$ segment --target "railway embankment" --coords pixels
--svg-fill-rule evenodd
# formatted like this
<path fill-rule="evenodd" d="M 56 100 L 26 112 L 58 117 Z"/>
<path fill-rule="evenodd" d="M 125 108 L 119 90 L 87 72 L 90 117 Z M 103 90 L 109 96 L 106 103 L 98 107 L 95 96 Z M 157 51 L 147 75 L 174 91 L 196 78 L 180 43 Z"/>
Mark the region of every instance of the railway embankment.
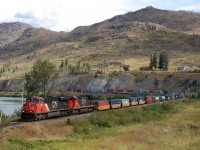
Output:
<path fill-rule="evenodd" d="M 99 75 L 96 77 L 93 75 L 83 75 L 71 76 L 59 77 L 56 82 L 53 90 L 55 91 L 64 92 L 70 91 L 79 92 L 105 92 L 109 89 L 131 89 L 135 90 L 142 89 L 144 90 L 155 89 L 155 88 L 168 90 L 174 92 L 183 91 L 183 92 L 188 89 L 192 89 L 195 85 L 196 81 L 200 81 L 200 74 L 198 73 L 177 73 L 179 72 L 174 73 L 164 72 L 166 73 L 158 72 L 134 72 L 130 73 L 116 73 L 108 75 Z M 23 88 L 23 86 L 26 81 L 23 79 L 15 79 L 11 80 L 0 80 L 0 91 L 21 91 Z M 155 80 L 159 81 L 158 82 L 157 87 L 155 87 Z"/>

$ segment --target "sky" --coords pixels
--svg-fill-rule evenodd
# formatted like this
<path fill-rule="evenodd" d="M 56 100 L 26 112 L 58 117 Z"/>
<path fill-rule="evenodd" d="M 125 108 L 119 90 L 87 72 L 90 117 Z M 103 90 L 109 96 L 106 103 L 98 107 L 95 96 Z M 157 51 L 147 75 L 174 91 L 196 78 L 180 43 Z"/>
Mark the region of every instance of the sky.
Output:
<path fill-rule="evenodd" d="M 182 10 L 196 12 L 200 12 L 200 0 L 0 0 L 0 23 L 11 22 L 22 22 L 27 23 L 35 27 L 41 27 L 56 31 L 70 31 L 79 26 L 85 26 L 93 24 L 114 17 L 114 16 L 124 14 L 131 11 L 133 12 L 140 9 L 148 6 L 152 6 L 159 9 L 170 10 Z"/>

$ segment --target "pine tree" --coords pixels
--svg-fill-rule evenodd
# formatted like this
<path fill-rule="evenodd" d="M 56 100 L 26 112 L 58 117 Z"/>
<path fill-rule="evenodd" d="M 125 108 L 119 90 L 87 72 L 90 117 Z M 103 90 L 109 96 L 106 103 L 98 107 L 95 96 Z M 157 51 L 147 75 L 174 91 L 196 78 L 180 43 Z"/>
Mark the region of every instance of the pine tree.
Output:
<path fill-rule="evenodd" d="M 151 70 L 153 70 L 153 55 L 150 55 L 150 59 L 149 68 Z"/>
<path fill-rule="evenodd" d="M 64 63 L 62 59 L 62 61 L 60 65 L 60 69 L 64 70 L 63 69 Z"/>
<path fill-rule="evenodd" d="M 68 71 L 68 59 L 66 59 L 65 62 L 66 71 Z"/>
<path fill-rule="evenodd" d="M 163 70 L 165 65 L 164 58 L 164 53 L 160 53 L 159 60 L 159 64 L 158 68 L 161 70 L 162 68 Z"/>
<path fill-rule="evenodd" d="M 157 57 L 155 52 L 153 55 L 153 66 L 155 70 L 157 67 Z"/>
<path fill-rule="evenodd" d="M 169 61 L 167 53 L 162 54 L 165 56 L 163 56 L 164 58 L 164 65 L 163 70 L 168 70 L 168 67 Z"/>

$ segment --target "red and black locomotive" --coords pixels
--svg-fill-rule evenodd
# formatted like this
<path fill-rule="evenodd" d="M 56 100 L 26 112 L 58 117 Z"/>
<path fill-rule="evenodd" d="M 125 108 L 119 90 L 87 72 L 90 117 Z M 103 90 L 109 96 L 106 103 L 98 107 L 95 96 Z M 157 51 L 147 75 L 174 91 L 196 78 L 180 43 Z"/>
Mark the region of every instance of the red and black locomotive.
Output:
<path fill-rule="evenodd" d="M 27 98 L 25 103 L 23 104 L 23 108 L 22 112 L 21 119 L 25 121 L 37 120 L 49 118 L 55 116 L 65 116 L 80 113 L 93 111 L 94 110 L 94 106 L 90 104 L 89 98 L 85 96 L 79 97 L 74 96 L 70 96 L 68 97 L 50 97 L 46 98 L 36 97 L 31 97 Z"/>

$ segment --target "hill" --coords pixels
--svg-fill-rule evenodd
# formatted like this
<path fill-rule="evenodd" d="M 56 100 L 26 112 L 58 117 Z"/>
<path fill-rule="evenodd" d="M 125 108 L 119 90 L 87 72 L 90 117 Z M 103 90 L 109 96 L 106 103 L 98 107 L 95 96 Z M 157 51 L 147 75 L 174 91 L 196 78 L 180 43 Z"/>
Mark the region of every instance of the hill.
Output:
<path fill-rule="evenodd" d="M 6 72 L 1 73 L 2 79 L 9 78 L 18 78 L 28 71 L 29 71 L 33 63 L 38 59 L 48 59 L 56 65 L 59 71 L 60 62 L 68 58 L 70 64 L 76 64 L 79 60 L 82 63 L 90 63 L 93 71 L 98 70 L 103 66 L 106 66 L 106 72 L 120 70 L 120 66 L 123 64 L 129 65 L 131 70 L 136 69 L 142 66 L 148 66 L 149 62 L 149 55 L 155 52 L 159 55 L 160 52 L 164 51 L 168 52 L 170 59 L 170 70 L 174 70 L 177 65 L 199 65 L 200 59 L 200 35 L 196 34 L 199 32 L 194 32 L 194 34 L 187 34 L 198 30 L 200 26 L 199 21 L 200 14 L 191 12 L 159 10 L 152 7 L 148 7 L 143 9 L 114 17 L 110 19 L 88 26 L 77 27 L 72 32 L 57 32 L 42 28 L 34 28 L 30 26 L 26 26 L 26 28 L 16 28 L 16 37 L 11 40 L 7 40 L 6 44 L 0 47 L 0 71 L 9 62 L 11 62 L 9 67 L 7 67 Z M 10 36 L 5 34 L 4 38 L 10 39 Z M 9 23 L 14 25 L 16 23 Z M 9 33 L 10 29 L 7 27 Z"/>
<path fill-rule="evenodd" d="M 15 22 L 11 23 L 4 23 L 0 24 L 0 47 L 10 43 L 14 41 L 20 37 L 23 33 L 25 29 L 32 28 L 31 25 L 30 25 L 23 23 L 18 22 Z"/>
<path fill-rule="evenodd" d="M 104 30 L 107 25 L 117 24 L 127 22 L 136 22 L 134 21 L 143 22 L 149 22 L 162 25 L 168 28 L 181 32 L 196 34 L 200 34 L 200 13 L 189 12 L 183 11 L 173 11 L 156 9 L 156 8 L 150 6 L 139 10 L 134 12 L 129 12 L 125 14 L 121 15 L 118 15 L 112 18 L 88 27 L 79 27 L 74 30 L 81 30 L 78 28 L 83 28 L 88 29 L 87 32 L 91 31 L 95 32 L 97 31 L 98 32 Z"/>

